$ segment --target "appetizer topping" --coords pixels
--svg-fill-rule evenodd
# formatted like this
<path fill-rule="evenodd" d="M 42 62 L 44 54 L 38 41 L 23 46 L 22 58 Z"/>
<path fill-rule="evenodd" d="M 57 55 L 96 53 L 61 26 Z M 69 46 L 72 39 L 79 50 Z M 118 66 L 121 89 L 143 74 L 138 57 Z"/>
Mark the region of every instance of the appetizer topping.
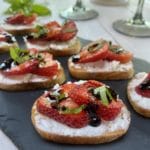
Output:
<path fill-rule="evenodd" d="M 44 25 L 45 26 L 38 25 L 33 33 L 27 37 L 27 40 L 31 41 L 29 42 L 40 41 L 68 41 L 72 39 L 76 36 L 77 32 L 77 28 L 75 23 L 72 21 L 67 21 L 62 25 L 59 24 L 55 21 L 51 22 L 50 22 Z"/>
<path fill-rule="evenodd" d="M 26 16 L 31 16 L 29 15 L 35 14 L 39 16 L 43 16 L 50 15 L 51 13 L 51 12 L 46 6 L 39 4 L 35 3 L 35 0 L 3 0 L 8 3 L 9 3 L 10 6 L 8 8 L 5 12 L 7 14 L 15 14 L 22 13 Z"/>
<path fill-rule="evenodd" d="M 133 59 L 132 58 L 133 56 L 131 52 L 128 52 L 126 51 L 121 47 L 117 45 L 112 45 L 112 43 L 104 40 L 100 40 L 100 41 L 93 42 L 93 43 L 87 46 L 82 49 L 79 56 L 80 56 L 78 61 L 75 62 L 78 63 L 86 63 L 93 62 L 101 60 L 106 60 L 110 61 L 115 60 L 120 62 L 121 63 L 126 63 Z"/>
<path fill-rule="evenodd" d="M 24 50 L 17 48 L 12 48 L 11 47 L 10 52 L 11 59 L 6 60 L 3 62 L 2 62 L 0 66 L 1 66 L 0 69 L 4 75 L 9 75 L 7 76 L 15 75 L 19 75 L 26 74 L 30 73 L 38 75 L 43 76 L 51 77 L 57 74 L 58 70 L 58 65 L 56 61 L 54 61 L 51 54 L 44 52 L 39 54 L 35 49 L 30 50 L 30 53 L 28 50 Z"/>
<path fill-rule="evenodd" d="M 5 22 L 8 24 L 19 25 L 29 25 L 33 23 L 36 19 L 36 14 L 32 14 L 28 16 L 27 16 L 22 13 L 18 13 L 14 15 L 7 18 Z"/>
<path fill-rule="evenodd" d="M 103 120 L 110 121 L 116 118 L 119 113 L 120 113 L 121 109 L 122 106 L 120 101 L 118 100 L 117 95 L 114 91 L 105 85 L 100 82 L 92 80 L 89 80 L 84 82 L 80 84 L 75 83 L 77 82 L 71 83 L 67 83 L 58 87 L 58 89 L 54 88 L 50 91 L 42 96 L 37 102 L 37 108 L 39 112 L 57 121 L 67 125 L 73 128 L 81 128 L 87 125 L 96 126 L 100 125 L 102 119 Z"/>
<path fill-rule="evenodd" d="M 150 98 L 150 74 L 149 72 L 145 80 L 140 84 L 136 87 L 136 91 L 138 94 L 144 96 L 142 97 L 146 97 Z"/>

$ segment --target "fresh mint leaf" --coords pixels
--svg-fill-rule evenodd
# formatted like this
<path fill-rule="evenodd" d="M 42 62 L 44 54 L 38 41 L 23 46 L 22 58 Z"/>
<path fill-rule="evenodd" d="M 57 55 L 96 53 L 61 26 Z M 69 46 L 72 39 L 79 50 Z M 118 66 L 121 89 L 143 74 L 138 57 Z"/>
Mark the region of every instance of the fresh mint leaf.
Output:
<path fill-rule="evenodd" d="M 81 105 L 81 106 L 77 108 L 74 108 L 70 109 L 72 108 L 67 108 L 64 110 L 60 110 L 62 114 L 77 114 L 83 111 L 83 108 L 84 110 L 86 106 L 85 105 Z"/>
<path fill-rule="evenodd" d="M 40 16 L 44 16 L 51 15 L 51 11 L 46 7 L 42 5 L 38 4 L 33 4 L 32 7 L 32 11 L 31 9 L 32 13 L 35 13 Z"/>
<path fill-rule="evenodd" d="M 28 52 L 27 50 L 23 50 L 19 48 L 10 48 L 10 55 L 13 60 L 18 63 L 19 63 L 19 64 L 24 62 L 30 59 L 30 55 L 29 57 Z"/>
<path fill-rule="evenodd" d="M 12 14 L 20 12 L 24 13 L 26 15 L 30 15 L 34 13 L 35 13 L 40 16 L 52 15 L 51 14 L 51 12 L 47 7 L 40 4 L 38 4 L 34 3 L 34 0 L 3 0 L 11 5 L 9 7 L 5 12 L 7 14 Z"/>

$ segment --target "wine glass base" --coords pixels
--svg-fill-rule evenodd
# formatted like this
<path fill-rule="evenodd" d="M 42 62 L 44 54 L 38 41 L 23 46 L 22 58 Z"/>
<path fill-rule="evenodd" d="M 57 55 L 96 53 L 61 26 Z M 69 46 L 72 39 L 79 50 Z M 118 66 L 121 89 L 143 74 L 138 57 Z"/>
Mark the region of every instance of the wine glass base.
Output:
<path fill-rule="evenodd" d="M 128 4 L 128 0 L 91 0 L 93 3 L 103 5 L 117 6 L 127 5 Z"/>
<path fill-rule="evenodd" d="M 94 11 L 96 10 L 89 9 L 74 11 L 73 12 L 73 8 L 70 8 L 66 10 L 61 12 L 60 15 L 62 18 L 74 20 L 87 20 L 95 18 L 98 16 L 98 12 Z"/>
<path fill-rule="evenodd" d="M 150 35 L 150 23 L 148 22 L 144 22 L 146 23 L 142 25 L 138 25 L 134 24 L 130 21 L 120 20 L 118 20 L 113 23 L 113 28 L 117 31 L 124 34 L 129 36 L 140 37 L 149 37 Z"/>

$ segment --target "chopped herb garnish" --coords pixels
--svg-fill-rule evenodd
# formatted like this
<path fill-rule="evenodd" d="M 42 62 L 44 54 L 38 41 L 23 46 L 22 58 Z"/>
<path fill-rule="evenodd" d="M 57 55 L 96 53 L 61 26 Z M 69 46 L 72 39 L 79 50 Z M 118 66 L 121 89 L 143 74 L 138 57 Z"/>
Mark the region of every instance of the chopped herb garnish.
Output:
<path fill-rule="evenodd" d="M 37 4 L 33 1 L 35 0 L 3 0 L 6 2 L 10 4 L 10 5 L 6 11 L 4 12 L 7 14 L 18 13 L 20 12 L 28 16 L 33 14 L 34 13 L 40 16 L 52 15 L 51 14 L 50 8 L 49 10 L 47 7 L 40 4 Z"/>
<path fill-rule="evenodd" d="M 117 54 L 119 54 L 125 51 L 124 50 L 122 47 L 114 45 L 113 46 L 111 41 L 109 41 L 109 49 L 113 52 Z"/>
<path fill-rule="evenodd" d="M 102 102 L 103 104 L 107 106 L 108 105 L 110 101 L 114 99 L 114 101 L 117 97 L 117 96 L 116 92 L 114 95 L 114 91 L 109 88 L 110 87 L 104 86 L 100 86 L 102 87 L 99 87 L 95 89 L 94 89 L 93 93 L 96 97 L 100 97 L 99 98 Z"/>
<path fill-rule="evenodd" d="M 18 48 L 10 48 L 10 55 L 14 62 L 18 63 L 19 64 L 23 63 L 24 62 L 32 59 L 36 59 L 40 61 L 38 62 L 43 62 L 43 59 L 41 55 L 40 54 L 36 55 L 30 55 L 28 50 L 26 50 Z"/>
<path fill-rule="evenodd" d="M 77 114 L 83 111 L 86 107 L 85 105 L 81 105 L 80 107 L 76 108 L 65 108 L 67 107 L 63 108 L 65 107 L 60 108 L 60 113 L 63 114 Z"/>
<path fill-rule="evenodd" d="M 30 59 L 29 52 L 30 51 L 19 49 L 21 48 L 10 48 L 10 55 L 13 60 L 18 63 L 19 63 L 19 64 L 24 62 Z"/>
<path fill-rule="evenodd" d="M 45 36 L 47 34 L 48 30 L 44 27 L 40 25 L 37 25 L 35 29 L 37 31 L 31 34 L 33 35 L 30 36 L 34 36 L 32 37 L 37 38 Z"/>

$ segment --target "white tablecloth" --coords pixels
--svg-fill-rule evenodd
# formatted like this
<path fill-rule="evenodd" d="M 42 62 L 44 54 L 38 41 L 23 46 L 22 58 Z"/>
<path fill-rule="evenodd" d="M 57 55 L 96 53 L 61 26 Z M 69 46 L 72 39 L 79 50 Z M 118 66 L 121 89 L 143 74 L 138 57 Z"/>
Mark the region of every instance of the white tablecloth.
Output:
<path fill-rule="evenodd" d="M 120 34 L 113 30 L 112 26 L 112 22 L 118 19 L 122 18 L 126 19 L 132 17 L 134 12 L 135 12 L 136 6 L 138 0 L 130 0 L 130 2 L 128 6 L 116 7 L 106 6 L 96 5 L 92 3 L 88 0 L 83 0 L 85 5 L 92 8 L 96 9 L 99 13 L 99 17 L 95 19 L 86 21 L 81 21 L 77 22 L 77 24 L 79 31 L 78 36 L 86 39 L 95 40 L 99 38 L 103 38 L 106 39 L 111 40 L 123 46 L 124 48 L 133 52 L 134 56 L 139 58 L 144 59 L 150 62 L 150 38 L 140 38 L 130 37 Z M 55 20 L 62 21 L 62 19 L 58 16 L 59 12 L 67 7 L 72 6 L 73 3 L 75 3 L 75 0 L 42 0 L 51 4 L 47 5 L 52 9 L 53 15 L 52 17 L 49 17 L 49 21 Z M 5 135 L 0 131 L 0 150 L 15 150 L 17 149 Z M 145 6 L 143 16 L 144 14 L 145 19 L 150 20 L 150 12 L 149 14 L 150 6 L 150 0 L 147 0 Z M 7 5 L 1 0 L 0 1 L 0 12 L 2 15 L 2 12 L 6 9 Z M 41 2 L 41 0 L 38 1 Z"/>

